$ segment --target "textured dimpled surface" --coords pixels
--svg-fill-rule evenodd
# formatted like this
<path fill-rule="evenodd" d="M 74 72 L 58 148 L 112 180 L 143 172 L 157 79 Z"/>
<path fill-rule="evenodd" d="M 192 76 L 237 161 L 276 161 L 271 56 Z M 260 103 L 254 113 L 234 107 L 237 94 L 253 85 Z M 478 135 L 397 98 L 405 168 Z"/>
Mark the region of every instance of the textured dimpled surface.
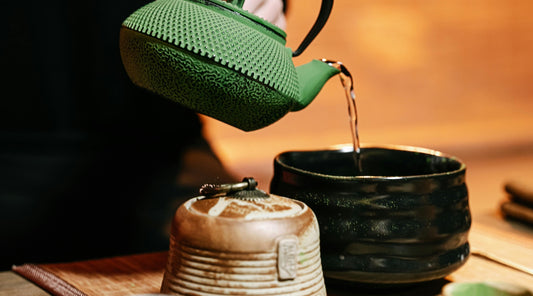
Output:
<path fill-rule="evenodd" d="M 135 12 L 124 21 L 123 26 L 132 30 L 143 33 L 209 59 L 217 63 L 247 76 L 274 89 L 289 98 L 299 97 L 299 86 L 290 51 L 278 37 L 272 37 L 272 32 L 242 17 L 228 16 L 228 12 L 213 6 L 208 6 L 184 0 L 158 0 L 148 4 Z"/>
<path fill-rule="evenodd" d="M 231 69 L 210 61 L 205 57 L 199 56 L 155 38 L 123 27 L 120 36 L 121 55 L 126 71 L 133 82 L 137 85 L 203 114 L 207 115 L 246 131 L 250 131 L 264 127 L 274 122 L 286 114 L 292 106 L 293 101 L 272 88 Z"/>

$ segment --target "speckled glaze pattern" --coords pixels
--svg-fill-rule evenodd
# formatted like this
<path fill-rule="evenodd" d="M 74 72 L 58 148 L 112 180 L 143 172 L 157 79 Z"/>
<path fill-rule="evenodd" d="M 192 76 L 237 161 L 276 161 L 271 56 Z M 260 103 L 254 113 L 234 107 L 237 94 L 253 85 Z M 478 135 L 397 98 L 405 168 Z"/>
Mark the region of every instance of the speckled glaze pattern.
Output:
<path fill-rule="evenodd" d="M 465 181 L 465 165 L 458 160 L 435 151 L 400 146 L 364 147 L 362 153 L 363 176 L 356 176 L 352 152 L 344 150 L 298 151 L 282 153 L 276 157 L 274 165 L 275 170 L 271 186 L 272 193 L 304 201 L 316 214 L 320 225 L 322 262 L 326 277 L 356 282 L 394 284 L 427 281 L 443 277 L 464 264 L 469 256 L 468 232 L 472 223 L 468 201 L 468 193 Z"/>
<path fill-rule="evenodd" d="M 276 295 L 299 296 L 326 296 L 320 256 L 319 228 L 315 215 L 304 203 L 279 196 L 272 195 L 266 199 L 244 200 L 231 197 L 210 198 L 200 197 L 189 200 L 177 210 L 172 226 L 168 261 L 160 292 L 181 295 L 199 296 L 232 295 Z"/>

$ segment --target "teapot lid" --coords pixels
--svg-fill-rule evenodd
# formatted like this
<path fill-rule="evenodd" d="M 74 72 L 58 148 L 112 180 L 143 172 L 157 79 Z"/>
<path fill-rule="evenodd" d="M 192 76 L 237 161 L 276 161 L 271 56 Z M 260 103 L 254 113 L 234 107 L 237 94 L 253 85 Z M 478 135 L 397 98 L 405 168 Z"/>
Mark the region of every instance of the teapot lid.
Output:
<path fill-rule="evenodd" d="M 251 21 L 254 23 L 262 26 L 266 29 L 274 33 L 285 40 L 286 34 L 282 29 L 262 18 L 258 16 L 243 9 L 242 8 L 245 1 L 243 0 L 202 0 L 202 2 L 208 5 L 218 6 L 219 8 L 227 10 L 233 13 L 237 18 L 242 17 Z M 197 1 L 199 0 L 192 0 Z"/>

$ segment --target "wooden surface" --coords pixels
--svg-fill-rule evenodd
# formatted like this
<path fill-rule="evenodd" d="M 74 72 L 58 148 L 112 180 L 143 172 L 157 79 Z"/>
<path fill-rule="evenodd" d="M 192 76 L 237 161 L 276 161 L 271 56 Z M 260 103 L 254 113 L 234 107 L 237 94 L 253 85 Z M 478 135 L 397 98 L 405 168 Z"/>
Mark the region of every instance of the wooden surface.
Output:
<path fill-rule="evenodd" d="M 448 276 L 448 279 L 455 282 L 476 281 L 498 281 L 512 283 L 524 286 L 533 291 L 533 237 L 528 230 L 509 231 L 508 227 L 513 227 L 516 225 L 500 220 L 494 219 L 494 224 L 499 224 L 499 227 L 485 225 L 480 223 L 474 225 L 469 236 L 469 241 L 471 245 L 471 256 L 465 266 Z"/>
<path fill-rule="evenodd" d="M 46 296 L 50 294 L 39 288 L 39 287 L 27 280 L 13 272 L 9 271 L 0 272 L 0 296 L 22 295 L 27 296 Z"/>

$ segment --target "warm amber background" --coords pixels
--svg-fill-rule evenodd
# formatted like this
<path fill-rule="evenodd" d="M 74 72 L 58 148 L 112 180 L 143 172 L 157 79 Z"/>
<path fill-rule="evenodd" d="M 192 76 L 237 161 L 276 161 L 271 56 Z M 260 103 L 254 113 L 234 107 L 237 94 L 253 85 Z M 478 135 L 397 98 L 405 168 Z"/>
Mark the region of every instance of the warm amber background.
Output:
<path fill-rule="evenodd" d="M 342 61 L 354 75 L 360 124 L 359 130 L 362 143 L 400 144 L 434 148 L 460 157 L 476 166 L 475 160 L 484 155 L 495 161 L 504 154 L 515 153 L 526 154 L 526 158 L 517 161 L 523 171 L 533 166 L 529 152 L 533 150 L 533 100 L 529 99 L 533 91 L 533 62 L 531 58 L 533 51 L 533 2 L 526 0 L 503 1 L 499 0 L 449 0 L 445 1 L 409 0 L 336 0 L 330 18 L 324 29 L 302 56 L 293 60 L 297 66 L 315 58 L 327 58 Z M 334 77 L 326 85 L 314 102 L 304 110 L 290 114 L 273 125 L 257 131 L 247 133 L 210 119 L 206 119 L 206 135 L 225 164 L 237 177 L 254 176 L 260 181 L 260 187 L 267 189 L 272 171 L 272 159 L 278 152 L 295 149 L 312 149 L 351 142 L 344 94 L 338 78 Z M 296 1 L 290 1 L 287 21 L 288 47 L 296 48 L 313 23 L 320 6 L 320 0 Z M 498 170 L 484 173 L 498 174 Z"/>

